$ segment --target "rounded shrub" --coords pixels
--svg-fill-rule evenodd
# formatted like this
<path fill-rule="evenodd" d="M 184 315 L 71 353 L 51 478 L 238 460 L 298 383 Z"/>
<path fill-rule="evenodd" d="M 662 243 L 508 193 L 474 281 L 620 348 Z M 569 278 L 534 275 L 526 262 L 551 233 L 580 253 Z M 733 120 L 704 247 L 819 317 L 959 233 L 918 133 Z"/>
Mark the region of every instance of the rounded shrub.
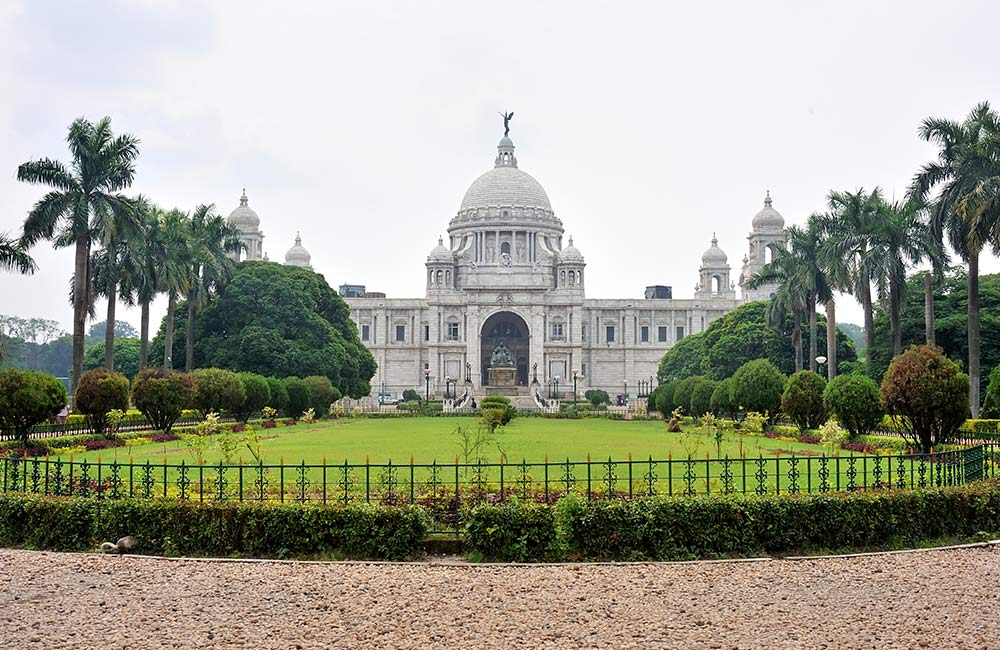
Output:
<path fill-rule="evenodd" d="M 325 376 L 308 376 L 303 381 L 309 386 L 310 394 L 310 404 L 317 416 L 321 417 L 329 412 L 331 404 L 342 397 L 340 391 L 334 386 L 329 378 Z"/>
<path fill-rule="evenodd" d="M 781 409 L 781 397 L 785 388 L 786 376 L 772 363 L 766 359 L 757 359 L 743 364 L 733 375 L 733 399 L 745 412 L 755 412 L 767 415 L 770 420 L 774 419 Z"/>
<path fill-rule="evenodd" d="M 244 371 L 238 375 L 243 385 L 245 398 L 240 407 L 234 410 L 234 414 L 239 421 L 244 423 L 271 403 L 271 393 L 268 380 L 261 375 Z"/>
<path fill-rule="evenodd" d="M 810 370 L 802 370 L 793 374 L 788 380 L 781 398 L 781 409 L 798 427 L 803 432 L 810 429 L 817 429 L 827 420 L 827 410 L 823 399 L 826 382 L 819 374 Z"/>
<path fill-rule="evenodd" d="M 246 399 L 246 395 L 243 383 L 238 375 L 232 371 L 216 368 L 195 369 L 191 374 L 196 388 L 193 402 L 195 407 L 204 417 L 209 413 L 224 413 L 231 414 L 240 409 Z"/>
<path fill-rule="evenodd" d="M 678 381 L 674 391 L 673 400 L 675 407 L 682 407 L 686 415 L 691 413 L 691 398 L 697 384 L 703 380 L 703 376 L 692 376 Z"/>
<path fill-rule="evenodd" d="M 718 382 L 712 394 L 710 401 L 710 410 L 715 414 L 722 417 L 726 417 L 735 420 L 739 414 L 739 405 L 733 398 L 733 381 L 731 377 Z"/>
<path fill-rule="evenodd" d="M 283 380 L 288 397 L 288 404 L 286 408 L 287 415 L 297 420 L 310 407 L 311 399 L 311 395 L 309 386 L 302 378 L 291 376 Z"/>
<path fill-rule="evenodd" d="M 114 432 L 109 430 L 108 412 L 115 410 L 125 412 L 129 409 L 130 387 L 129 380 L 121 373 L 102 368 L 98 368 L 82 373 L 75 394 L 75 410 L 85 415 L 88 424 L 96 434 L 113 436 Z"/>
<path fill-rule="evenodd" d="M 656 388 L 654 392 L 656 396 L 655 403 L 655 410 L 665 417 L 669 417 L 677 405 L 674 400 L 678 381 L 673 380 L 661 384 Z"/>
<path fill-rule="evenodd" d="M 406 402 L 417 401 L 422 401 L 422 395 L 412 388 L 408 388 L 403 391 L 402 396 L 402 400 Z"/>
<path fill-rule="evenodd" d="M 690 405 L 689 414 L 698 418 L 711 411 L 711 399 L 717 387 L 719 382 L 707 378 L 703 378 L 695 384 L 689 401 Z"/>
<path fill-rule="evenodd" d="M 879 388 L 874 380 L 864 374 L 848 374 L 837 376 L 827 384 L 823 394 L 824 403 L 828 411 L 837 421 L 840 426 L 848 432 L 852 439 L 870 432 L 881 423 L 883 414 L 880 402 Z"/>
<path fill-rule="evenodd" d="M 49 418 L 55 416 L 67 405 L 67 394 L 63 383 L 51 375 L 39 371 L 8 368 L 0 370 L 0 431 L 7 435 L 13 435 L 27 446 L 31 428 L 44 422 Z"/>
<path fill-rule="evenodd" d="M 278 411 L 285 411 L 288 406 L 288 402 L 289 398 L 287 390 L 283 381 L 272 376 L 267 378 L 270 396 L 267 406 L 275 409 Z"/>
<path fill-rule="evenodd" d="M 601 389 L 591 389 L 584 392 L 584 397 L 589 403 L 595 407 L 598 407 L 603 404 L 610 404 L 610 397 L 608 393 Z"/>
<path fill-rule="evenodd" d="M 928 453 L 934 445 L 943 444 L 949 440 L 970 415 L 969 398 L 970 382 L 957 363 L 946 357 L 941 348 L 931 345 L 915 345 L 892 360 L 881 384 L 881 404 L 884 411 L 903 425 L 904 435 L 910 442 Z"/>
<path fill-rule="evenodd" d="M 145 368 L 139 372 L 132 384 L 132 403 L 157 430 L 168 432 L 185 409 L 190 408 L 195 392 L 195 382 L 189 374 L 177 371 L 160 368 Z"/>

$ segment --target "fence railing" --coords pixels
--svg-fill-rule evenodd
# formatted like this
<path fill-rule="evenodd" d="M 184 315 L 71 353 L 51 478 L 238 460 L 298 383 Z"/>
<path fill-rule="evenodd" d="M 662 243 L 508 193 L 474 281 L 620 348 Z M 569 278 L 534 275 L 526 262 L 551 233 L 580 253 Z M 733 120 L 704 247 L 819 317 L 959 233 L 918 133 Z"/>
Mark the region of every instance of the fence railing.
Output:
<path fill-rule="evenodd" d="M 872 455 L 836 455 L 786 454 L 741 458 L 625 459 L 504 463 L 384 463 L 300 464 L 269 463 L 245 464 L 134 463 L 74 461 L 61 458 L 0 458 L 0 488 L 6 492 L 113 499 L 128 498 L 156 498 L 189 501 L 266 501 L 335 504 L 367 503 L 424 505 L 430 509 L 439 530 L 456 530 L 461 524 L 461 508 L 484 501 L 501 502 L 512 497 L 550 503 L 571 492 L 588 499 L 628 499 L 653 496 L 688 496 L 712 494 L 803 494 L 955 486 L 997 476 L 1000 469 L 1000 444 L 986 443 L 960 449 L 926 454 Z"/>
<path fill-rule="evenodd" d="M 62 436 L 90 434 L 94 430 L 84 421 L 71 423 L 57 424 L 40 424 L 33 427 L 28 437 L 32 439 L 41 439 Z M 145 431 L 154 429 L 153 425 L 143 417 L 125 419 L 118 425 L 117 432 Z M 194 426 L 204 421 L 204 418 L 192 417 L 178 419 L 174 424 L 174 427 Z M 17 439 L 16 434 L 0 433 L 0 441 L 12 440 Z M 234 417 L 224 416 L 220 418 L 220 422 L 234 422 Z"/>

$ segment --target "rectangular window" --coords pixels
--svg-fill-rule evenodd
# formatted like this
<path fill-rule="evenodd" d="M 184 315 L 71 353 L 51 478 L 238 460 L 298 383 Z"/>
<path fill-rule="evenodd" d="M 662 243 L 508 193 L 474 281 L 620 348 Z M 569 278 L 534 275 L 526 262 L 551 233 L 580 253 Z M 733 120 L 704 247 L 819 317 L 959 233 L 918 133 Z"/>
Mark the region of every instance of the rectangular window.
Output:
<path fill-rule="evenodd" d="M 405 325 L 396 325 L 395 332 L 395 342 L 405 342 Z"/>
<path fill-rule="evenodd" d="M 424 341 L 430 341 L 430 326 L 428 325 L 424 325 Z"/>
<path fill-rule="evenodd" d="M 684 336 L 684 327 L 682 326 L 677 326 L 676 329 L 676 338 L 675 342 L 681 340 Z"/>
<path fill-rule="evenodd" d="M 612 325 L 608 325 L 606 328 L 606 342 L 610 343 L 615 341 L 615 327 Z"/>
<path fill-rule="evenodd" d="M 447 336 L 449 340 L 455 341 L 459 339 L 459 324 L 456 322 L 452 322 L 447 324 Z"/>
<path fill-rule="evenodd" d="M 581 329 L 581 341 L 586 343 L 587 339 L 587 326 L 582 324 Z"/>
<path fill-rule="evenodd" d="M 640 342 L 649 342 L 649 326 L 640 326 Z"/>
<path fill-rule="evenodd" d="M 361 337 L 362 341 L 369 341 L 370 337 L 370 326 L 367 324 L 363 324 L 361 328 Z"/>
<path fill-rule="evenodd" d="M 585 362 L 581 367 L 581 373 L 585 378 L 587 375 L 587 366 Z"/>
<path fill-rule="evenodd" d="M 563 324 L 562 322 L 552 322 L 552 339 L 561 339 L 564 337 Z"/>
<path fill-rule="evenodd" d="M 668 334 L 668 328 L 665 326 L 659 326 L 658 329 L 658 342 L 666 342 Z"/>

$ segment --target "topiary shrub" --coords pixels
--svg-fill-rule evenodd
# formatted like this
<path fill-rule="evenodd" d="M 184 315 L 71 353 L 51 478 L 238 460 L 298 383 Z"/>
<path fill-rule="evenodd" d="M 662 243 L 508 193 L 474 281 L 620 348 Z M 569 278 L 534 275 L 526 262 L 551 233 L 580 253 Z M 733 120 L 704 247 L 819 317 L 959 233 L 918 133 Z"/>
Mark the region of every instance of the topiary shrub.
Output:
<path fill-rule="evenodd" d="M 150 422 L 156 430 L 168 432 L 185 409 L 190 407 L 195 393 L 195 382 L 187 373 L 159 368 L 145 368 L 139 372 L 132 384 L 132 403 Z"/>
<path fill-rule="evenodd" d="M 245 423 L 265 407 L 270 405 L 271 399 L 271 393 L 268 379 L 259 374 L 244 372 L 238 375 L 243 385 L 245 396 L 243 403 L 233 413 L 239 422 Z"/>
<path fill-rule="evenodd" d="M 733 398 L 733 381 L 731 377 L 718 382 L 712 394 L 710 401 L 710 410 L 716 415 L 734 420 L 738 419 L 740 412 L 739 405 Z"/>
<path fill-rule="evenodd" d="M 892 360 L 881 384 L 881 404 L 884 411 L 893 418 L 907 440 L 925 452 L 929 452 L 933 446 L 947 442 L 964 423 L 969 416 L 969 379 L 961 370 L 959 364 L 947 358 L 940 347 L 929 345 L 915 345 Z"/>
<path fill-rule="evenodd" d="M 114 437 L 114 432 L 109 429 L 108 412 L 115 410 L 126 412 L 129 406 L 130 388 L 129 380 L 122 374 L 102 367 L 82 373 L 75 394 L 75 409 L 86 416 L 87 423 L 96 434 Z"/>
<path fill-rule="evenodd" d="M 422 401 L 422 396 L 414 389 L 410 388 L 404 390 L 402 394 L 402 400 L 406 402 L 417 401 Z"/>
<path fill-rule="evenodd" d="M 654 392 L 656 395 L 655 408 L 664 418 L 669 418 L 677 405 L 674 400 L 678 381 L 669 381 L 659 385 Z"/>
<path fill-rule="evenodd" d="M 748 412 L 752 411 L 764 414 L 773 423 L 781 409 L 781 397 L 784 390 L 786 379 L 785 375 L 767 359 L 757 359 L 741 365 L 732 377 L 733 383 L 733 399 L 743 410 Z"/>
<path fill-rule="evenodd" d="M 711 399 L 714 392 L 718 386 L 718 382 L 707 378 L 703 378 L 695 384 L 689 401 L 690 405 L 689 414 L 695 417 L 700 417 L 712 411 L 711 404 Z"/>
<path fill-rule="evenodd" d="M 292 418 L 296 419 L 300 418 L 305 411 L 310 408 L 311 396 L 309 385 L 300 378 L 292 376 L 284 379 L 283 382 L 288 395 L 288 404 L 286 408 L 287 414 Z"/>
<path fill-rule="evenodd" d="M 342 396 L 339 390 L 334 386 L 329 378 L 324 376 L 308 376 L 303 381 L 309 386 L 310 394 L 310 405 L 314 410 L 317 415 L 328 414 L 331 404 Z"/>
<path fill-rule="evenodd" d="M 781 398 L 781 409 L 798 427 L 801 432 L 811 429 L 818 429 L 827 419 L 827 411 L 823 397 L 827 382 L 813 370 L 802 370 L 793 374 L 788 380 Z"/>
<path fill-rule="evenodd" d="M 673 400 L 675 407 L 683 407 L 685 413 L 690 415 L 691 409 L 691 398 L 695 388 L 704 378 L 700 376 L 692 376 L 678 381 L 673 394 Z"/>
<path fill-rule="evenodd" d="M 861 374 L 837 375 L 827 385 L 823 394 L 824 404 L 843 429 L 847 430 L 850 438 L 854 439 L 875 429 L 882 421 L 883 413 L 881 408 L 879 387 L 873 379 Z"/>
<path fill-rule="evenodd" d="M 287 410 L 289 398 L 287 390 L 283 381 L 272 376 L 267 378 L 270 395 L 268 406 L 273 408 L 280 412 Z"/>
<path fill-rule="evenodd" d="M 601 389 L 590 389 L 585 392 L 583 397 L 595 407 L 598 407 L 603 404 L 610 404 L 610 397 L 608 393 Z"/>
<path fill-rule="evenodd" d="M 224 413 L 231 414 L 240 409 L 246 399 L 246 395 L 242 380 L 237 374 L 231 371 L 217 368 L 195 369 L 191 374 L 196 388 L 193 403 L 203 417 L 210 413 L 220 414 Z"/>
<path fill-rule="evenodd" d="M 27 445 L 32 428 L 57 415 L 67 405 L 67 396 L 64 384 L 52 375 L 38 371 L 7 368 L 0 371 L 0 432 L 17 437 L 23 445 Z"/>
<path fill-rule="evenodd" d="M 506 426 L 516 415 L 516 410 L 508 397 L 500 396 L 488 396 L 481 399 L 479 404 L 481 411 L 481 424 L 493 432 L 500 426 Z"/>

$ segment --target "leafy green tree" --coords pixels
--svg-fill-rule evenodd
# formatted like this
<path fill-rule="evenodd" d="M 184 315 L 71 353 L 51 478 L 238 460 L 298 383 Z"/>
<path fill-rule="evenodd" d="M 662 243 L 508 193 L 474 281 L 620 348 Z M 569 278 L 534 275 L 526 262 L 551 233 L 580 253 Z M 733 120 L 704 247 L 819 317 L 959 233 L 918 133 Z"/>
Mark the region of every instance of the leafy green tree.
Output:
<path fill-rule="evenodd" d="M 655 410 L 665 417 L 669 417 L 677 405 L 674 401 L 674 396 L 679 379 L 660 383 L 654 391 L 655 398 L 654 402 Z"/>
<path fill-rule="evenodd" d="M 812 429 L 818 429 L 827 419 L 827 410 L 823 398 L 827 382 L 817 373 L 807 370 L 802 370 L 793 374 L 788 380 L 781 398 L 781 410 L 792 419 L 802 432 Z"/>
<path fill-rule="evenodd" d="M 691 399 L 694 393 L 695 388 L 704 378 L 699 375 L 695 375 L 678 381 L 673 394 L 673 401 L 676 406 L 683 407 L 685 415 L 692 415 L 692 408 Z"/>
<path fill-rule="evenodd" d="M 862 327 L 852 323 L 838 323 L 837 328 L 849 337 L 855 348 L 857 356 L 859 360 L 863 359 L 866 355 L 868 334 Z M 872 336 L 874 336 L 873 325 L 872 323 Z"/>
<path fill-rule="evenodd" d="M 66 406 L 67 398 L 65 386 L 53 376 L 37 371 L 8 368 L 0 371 L 0 432 L 15 436 L 22 444 L 27 445 L 32 428 L 57 414 Z"/>
<path fill-rule="evenodd" d="M 332 384 L 329 377 L 315 375 L 306 377 L 302 380 L 309 386 L 310 396 L 310 405 L 314 410 L 318 417 L 321 417 L 329 412 L 331 404 L 342 397 L 340 393 Z"/>
<path fill-rule="evenodd" d="M 84 350 L 84 332 L 88 309 L 87 295 L 91 282 L 89 263 L 92 244 L 115 218 L 126 219 L 135 213 L 133 200 L 120 193 L 131 185 L 135 171 L 135 161 L 138 155 L 138 140 L 129 134 L 115 136 L 111 130 L 110 119 L 106 117 L 94 124 L 81 117 L 70 125 L 67 139 L 73 160 L 69 167 L 58 161 L 46 158 L 21 164 L 16 174 L 19 181 L 49 186 L 53 188 L 33 206 L 25 221 L 21 240 L 26 248 L 42 240 L 52 240 L 57 247 L 75 246 L 75 263 L 73 279 L 73 343 L 71 384 L 74 389 L 82 373 Z"/>
<path fill-rule="evenodd" d="M 704 337 L 699 335 L 689 335 L 674 344 L 660 361 L 658 375 L 661 382 L 689 377 L 701 373 L 704 356 Z"/>
<path fill-rule="evenodd" d="M 267 405 L 281 412 L 287 409 L 289 401 L 289 396 L 287 390 L 283 381 L 272 376 L 267 378 L 270 397 L 269 401 Z"/>
<path fill-rule="evenodd" d="M 139 363 L 140 341 L 134 338 L 117 339 L 114 351 L 114 367 L 131 381 L 137 375 L 140 368 Z M 96 368 L 105 367 L 105 344 L 104 341 L 90 345 L 86 348 L 84 360 L 84 370 L 88 371 Z"/>
<path fill-rule="evenodd" d="M 0 270 L 15 271 L 22 274 L 31 274 L 37 269 L 37 265 L 28 253 L 26 252 L 21 243 L 11 239 L 4 233 L 0 233 Z"/>
<path fill-rule="evenodd" d="M 233 414 L 241 408 L 246 399 L 246 394 L 243 383 L 239 375 L 231 371 L 215 368 L 205 368 L 195 370 L 190 373 L 195 385 L 195 390 L 193 400 L 194 407 L 200 411 L 204 417 L 209 413 L 226 414 Z"/>
<path fill-rule="evenodd" d="M 157 279 L 157 287 L 167 294 L 167 312 L 163 320 L 162 331 L 162 343 L 163 368 L 173 368 L 173 351 L 175 343 L 175 327 L 178 299 L 188 291 L 190 286 L 189 260 L 190 254 L 189 238 L 190 229 L 189 216 L 178 210 L 173 210 L 161 215 L 161 236 L 169 245 L 169 256 L 165 259 L 164 269 L 169 271 Z"/>
<path fill-rule="evenodd" d="M 710 402 L 710 408 L 714 414 L 734 420 L 739 419 L 740 411 L 740 405 L 733 399 L 733 391 L 734 383 L 731 377 L 718 382 L 712 394 Z"/>
<path fill-rule="evenodd" d="M 690 414 L 696 417 L 700 417 L 705 414 L 712 411 L 711 403 L 711 399 L 717 387 L 719 382 L 706 378 L 702 378 L 693 388 L 690 399 Z"/>
<path fill-rule="evenodd" d="M 88 424 L 96 434 L 113 437 L 114 432 L 109 430 L 109 422 L 108 413 L 113 410 L 127 411 L 129 407 L 130 389 L 130 382 L 123 374 L 101 367 L 86 372 L 81 376 L 75 397 L 77 411 L 85 415 Z"/>
<path fill-rule="evenodd" d="M 297 377 L 287 377 L 283 380 L 288 396 L 288 401 L 287 412 L 290 417 L 297 419 L 310 407 L 311 401 L 311 394 L 309 386 L 305 381 Z"/>
<path fill-rule="evenodd" d="M 87 347 L 105 340 L 107 331 L 107 319 L 94 323 L 90 326 L 87 332 L 86 339 Z M 114 336 L 116 339 L 123 338 L 137 338 L 138 334 L 134 327 L 126 321 L 116 320 L 114 326 Z"/>
<path fill-rule="evenodd" d="M 926 141 L 936 144 L 939 149 L 937 159 L 922 166 L 912 180 L 908 196 L 918 204 L 930 206 L 930 235 L 939 242 L 946 238 L 959 257 L 968 264 L 967 316 L 968 362 L 972 416 L 977 418 L 980 405 L 980 350 L 979 257 L 985 244 L 989 243 L 997 250 L 1000 238 L 1000 203 L 997 199 L 1000 182 L 1000 132 L 998 116 L 986 101 L 977 105 L 962 122 L 939 118 L 926 118 L 921 125 L 920 136 Z"/>
<path fill-rule="evenodd" d="M 881 423 L 883 415 L 880 402 L 880 393 L 878 384 L 869 377 L 861 374 L 839 375 L 828 383 L 823 393 L 824 405 L 841 426 L 849 432 L 851 439 L 866 434 L 873 430 Z"/>
<path fill-rule="evenodd" d="M 239 422 L 245 423 L 252 417 L 260 412 L 264 407 L 269 406 L 271 399 L 271 393 L 268 379 L 258 374 L 245 372 L 238 375 L 244 387 L 245 398 L 239 408 L 234 410 L 233 413 Z"/>
<path fill-rule="evenodd" d="M 265 262 L 244 262 L 237 265 L 233 278 L 208 305 L 198 321 L 194 365 L 201 367 L 216 367 L 280 377 L 326 375 L 342 394 L 357 398 L 370 394 L 370 380 L 376 369 L 373 357 L 360 341 L 356 326 L 349 316 L 349 307 L 321 276 L 308 269 Z M 165 344 L 165 324 L 153 344 L 154 353 Z"/>
<path fill-rule="evenodd" d="M 947 358 L 938 346 L 924 345 L 910 347 L 906 352 L 894 358 L 882 382 L 881 391 L 881 404 L 884 411 L 895 419 L 903 428 L 905 438 L 924 452 L 929 452 L 933 446 L 946 443 L 954 434 L 969 416 L 969 379 L 961 370 L 959 364 Z"/>
<path fill-rule="evenodd" d="M 1000 365 L 993 368 L 989 375 L 988 386 L 985 396 L 981 416 L 987 418 L 1000 418 Z"/>
<path fill-rule="evenodd" d="M 610 404 L 610 397 L 607 392 L 601 389 L 589 389 L 584 394 L 585 399 L 592 404 L 595 408 L 600 406 L 602 404 Z"/>
<path fill-rule="evenodd" d="M 184 410 L 191 407 L 195 391 L 195 383 L 189 374 L 162 368 L 149 367 L 140 371 L 132 385 L 132 403 L 158 431 L 168 432 Z"/>
<path fill-rule="evenodd" d="M 758 359 L 746 363 L 737 370 L 732 377 L 733 385 L 733 400 L 739 404 L 742 409 L 748 412 L 756 412 L 766 416 L 772 422 L 780 411 L 781 399 L 787 378 L 776 366 L 766 359 Z"/>

